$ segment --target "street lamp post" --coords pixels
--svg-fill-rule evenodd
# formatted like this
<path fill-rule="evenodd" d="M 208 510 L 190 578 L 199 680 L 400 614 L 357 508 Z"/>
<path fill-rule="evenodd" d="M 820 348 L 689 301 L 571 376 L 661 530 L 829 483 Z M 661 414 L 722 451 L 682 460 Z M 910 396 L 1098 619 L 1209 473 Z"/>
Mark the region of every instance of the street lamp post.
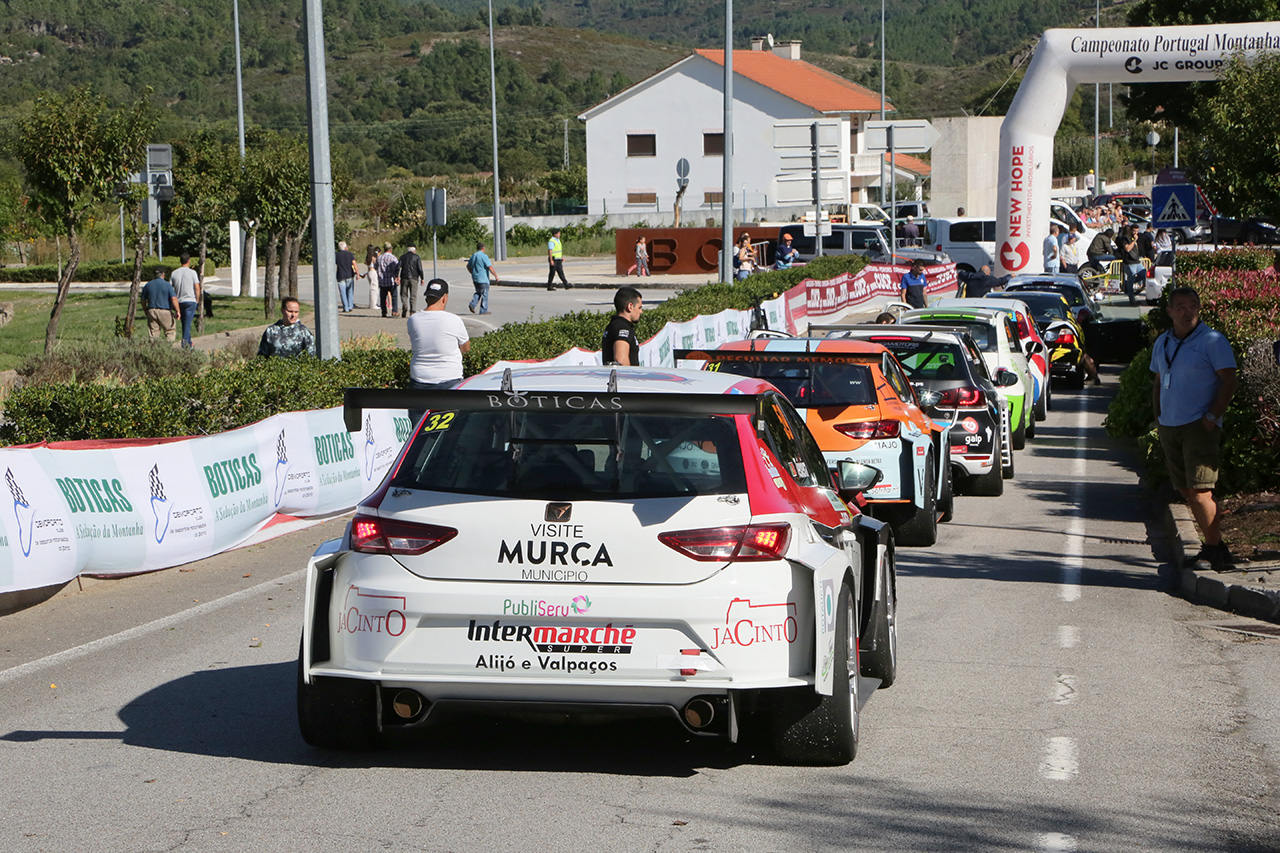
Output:
<path fill-rule="evenodd" d="M 720 270 L 721 282 L 733 281 L 731 253 L 733 249 L 732 197 L 733 121 L 733 0 L 726 0 L 725 26 L 723 112 L 723 149 L 722 220 L 722 244 Z"/>
<path fill-rule="evenodd" d="M 313 277 L 317 353 L 321 359 L 340 359 L 340 342 L 338 325 L 337 294 L 334 284 L 335 258 L 333 203 L 326 79 L 321 0 L 306 0 L 304 6 L 307 70 L 306 78 L 309 127 L 313 237 Z"/>
<path fill-rule="evenodd" d="M 489 0 L 488 7 L 489 29 L 489 49 L 491 84 L 491 117 L 492 139 L 493 181 L 493 206 L 494 260 L 499 261 L 505 260 L 505 228 L 500 213 L 498 138 L 496 111 L 496 75 L 492 0 Z"/>

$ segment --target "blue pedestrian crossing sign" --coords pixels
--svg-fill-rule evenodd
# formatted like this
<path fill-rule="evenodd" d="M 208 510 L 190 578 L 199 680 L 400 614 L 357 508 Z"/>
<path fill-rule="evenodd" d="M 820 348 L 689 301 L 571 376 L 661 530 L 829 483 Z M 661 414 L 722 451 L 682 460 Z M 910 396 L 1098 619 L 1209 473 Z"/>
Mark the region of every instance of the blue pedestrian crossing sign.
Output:
<path fill-rule="evenodd" d="M 1152 223 L 1156 228 L 1175 227 L 1188 227 L 1196 225 L 1196 198 L 1197 192 L 1195 184 L 1170 184 L 1152 186 Z"/>

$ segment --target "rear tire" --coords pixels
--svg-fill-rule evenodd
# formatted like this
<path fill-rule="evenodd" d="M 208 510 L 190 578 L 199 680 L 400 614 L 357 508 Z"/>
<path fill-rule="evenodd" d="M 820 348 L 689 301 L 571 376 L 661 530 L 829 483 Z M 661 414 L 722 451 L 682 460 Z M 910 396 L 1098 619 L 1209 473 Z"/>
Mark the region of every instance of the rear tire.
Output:
<path fill-rule="evenodd" d="M 766 692 L 761 698 L 768 706 L 769 734 L 774 753 L 781 760 L 791 764 L 833 766 L 848 764 L 856 755 L 859 725 L 857 626 L 856 610 L 849 584 L 843 583 L 838 597 L 832 696 L 823 696 L 811 687 L 785 688 Z"/>
<path fill-rule="evenodd" d="M 1043 394 L 1039 398 L 1036 403 L 1034 414 L 1034 420 L 1039 421 L 1046 420 L 1048 411 L 1051 407 L 1051 383 L 1050 378 L 1046 376 L 1044 382 Z"/>
<path fill-rule="evenodd" d="M 1015 454 L 1010 453 L 1009 465 L 1000 467 L 1002 479 L 1013 479 L 1015 475 L 1015 470 L 1016 458 Z"/>
<path fill-rule="evenodd" d="M 1073 373 L 1068 375 L 1066 384 L 1069 389 L 1074 390 L 1083 390 L 1085 383 L 1085 371 L 1082 363 Z"/>
<path fill-rule="evenodd" d="M 896 617 L 896 577 L 894 552 L 892 542 L 887 549 L 885 563 L 880 569 L 884 573 L 883 584 L 885 595 L 880 620 L 874 633 L 880 639 L 877 648 L 863 651 L 860 655 L 864 672 L 867 677 L 878 678 L 881 682 L 879 689 L 889 688 L 895 682 L 898 656 L 898 643 Z"/>
<path fill-rule="evenodd" d="M 994 497 L 1002 495 L 1004 490 L 1001 460 L 1003 445 L 1002 439 L 997 445 L 992 467 L 987 473 L 971 478 L 970 493 L 977 496 L 987 496 Z"/>
<path fill-rule="evenodd" d="M 304 683 L 302 656 L 300 647 L 297 670 L 297 712 L 300 731 L 305 742 L 318 748 L 345 750 L 363 750 L 376 745 L 377 725 L 376 683 L 369 681 L 331 677 L 314 676 L 310 685 Z"/>
<path fill-rule="evenodd" d="M 1024 404 L 1020 412 L 1020 420 L 1017 428 L 1012 431 L 1011 442 L 1011 447 L 1015 450 L 1021 450 L 1025 448 L 1027 423 L 1027 410 Z"/>
<path fill-rule="evenodd" d="M 898 524 L 894 526 L 894 532 L 900 543 L 905 546 L 926 547 L 937 543 L 936 481 L 933 466 L 934 455 L 930 454 L 926 459 L 926 477 L 923 492 L 924 505 L 919 507 L 913 506 L 907 509 Z"/>

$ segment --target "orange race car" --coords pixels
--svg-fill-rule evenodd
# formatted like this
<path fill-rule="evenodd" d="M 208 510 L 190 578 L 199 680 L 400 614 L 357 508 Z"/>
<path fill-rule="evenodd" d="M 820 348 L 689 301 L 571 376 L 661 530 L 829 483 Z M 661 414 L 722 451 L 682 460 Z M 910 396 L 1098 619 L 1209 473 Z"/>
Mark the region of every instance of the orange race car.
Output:
<path fill-rule="evenodd" d="M 773 383 L 805 416 L 807 424 L 832 469 L 843 459 L 880 468 L 884 478 L 865 494 L 871 514 L 890 522 L 901 545 L 933 545 L 937 536 L 937 522 L 950 520 L 953 500 L 948 429 L 936 424 L 926 415 L 895 356 L 882 345 L 860 341 L 807 338 L 761 338 L 726 344 L 715 350 L 677 351 L 677 358 L 706 361 L 706 369 L 761 378 Z"/>

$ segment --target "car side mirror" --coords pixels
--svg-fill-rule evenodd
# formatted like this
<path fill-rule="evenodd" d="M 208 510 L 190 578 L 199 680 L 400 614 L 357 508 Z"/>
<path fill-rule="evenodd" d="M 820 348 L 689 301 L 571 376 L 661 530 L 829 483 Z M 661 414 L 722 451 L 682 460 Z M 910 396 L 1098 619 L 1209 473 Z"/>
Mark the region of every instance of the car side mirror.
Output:
<path fill-rule="evenodd" d="M 995 378 L 995 384 L 999 387 L 1010 387 L 1016 384 L 1018 380 L 1017 375 L 1005 368 L 998 368 Z"/>
<path fill-rule="evenodd" d="M 836 477 L 837 490 L 841 493 L 852 492 L 864 492 L 872 488 L 883 479 L 883 474 L 881 469 L 847 460 L 842 460 L 837 464 Z"/>
<path fill-rule="evenodd" d="M 1025 349 L 1026 355 L 1034 355 L 1044 350 L 1044 346 L 1039 341 L 1031 340 L 1027 342 Z"/>

